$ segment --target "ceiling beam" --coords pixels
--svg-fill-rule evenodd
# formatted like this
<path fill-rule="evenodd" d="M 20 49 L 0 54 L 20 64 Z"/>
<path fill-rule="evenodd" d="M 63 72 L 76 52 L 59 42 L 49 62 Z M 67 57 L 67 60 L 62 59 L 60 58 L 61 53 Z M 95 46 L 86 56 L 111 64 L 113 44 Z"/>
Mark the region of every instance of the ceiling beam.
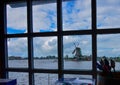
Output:
<path fill-rule="evenodd" d="M 19 7 L 23 7 L 27 5 L 26 4 L 27 0 L 6 0 L 5 2 L 8 4 L 10 4 L 10 7 L 15 8 Z M 56 3 L 58 1 L 56 0 L 31 0 L 33 1 L 33 5 L 40 5 L 52 3 Z M 62 0 L 65 1 L 71 1 L 69 0 Z"/>

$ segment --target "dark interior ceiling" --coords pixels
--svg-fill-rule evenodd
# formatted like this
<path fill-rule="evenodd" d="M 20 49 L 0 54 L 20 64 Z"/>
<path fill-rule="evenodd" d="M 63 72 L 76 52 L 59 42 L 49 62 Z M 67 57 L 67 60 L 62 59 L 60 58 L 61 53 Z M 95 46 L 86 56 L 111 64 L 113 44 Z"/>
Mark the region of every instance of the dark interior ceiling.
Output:
<path fill-rule="evenodd" d="M 11 4 L 8 4 L 13 8 L 14 8 L 26 6 L 26 4 L 24 0 L 16 0 L 12 2 L 11 0 Z M 33 0 L 33 3 L 31 4 L 36 5 L 41 5 L 50 3 L 54 3 L 58 1 L 56 0 Z M 71 1 L 69 0 L 61 0 L 64 1 Z M 19 3 L 18 4 L 18 2 L 19 2 Z"/>

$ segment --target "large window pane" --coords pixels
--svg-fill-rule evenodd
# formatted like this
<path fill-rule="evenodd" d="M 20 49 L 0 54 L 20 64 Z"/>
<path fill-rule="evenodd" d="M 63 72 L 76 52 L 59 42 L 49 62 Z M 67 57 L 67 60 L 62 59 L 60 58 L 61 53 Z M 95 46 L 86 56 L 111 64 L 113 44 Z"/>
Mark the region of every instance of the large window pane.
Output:
<path fill-rule="evenodd" d="M 91 70 L 92 68 L 92 55 L 91 57 L 92 53 L 92 45 L 91 36 L 89 35 L 78 35 L 74 36 L 64 36 L 63 39 L 64 50 L 63 48 L 64 52 L 63 50 L 64 54 L 64 69 L 79 69 L 84 70 L 82 69 L 87 70 Z"/>
<path fill-rule="evenodd" d="M 29 85 L 28 73 L 18 72 L 9 72 L 9 78 L 12 79 L 17 79 L 17 85 Z"/>
<path fill-rule="evenodd" d="M 34 47 L 34 67 L 36 68 L 40 68 L 53 69 L 57 69 L 58 68 L 57 65 L 58 67 L 57 60 L 57 37 L 36 37 L 33 39 Z"/>
<path fill-rule="evenodd" d="M 7 34 L 11 34 L 26 33 L 27 31 L 27 9 L 26 11 L 27 7 L 26 9 L 26 4 L 25 2 L 24 5 L 25 6 L 21 6 L 22 5 L 23 5 L 23 4 L 24 3 L 16 3 L 14 4 L 8 4 L 7 7 Z M 20 6 L 22 7 L 16 7 L 19 6 Z"/>
<path fill-rule="evenodd" d="M 28 49 L 27 42 L 27 38 L 9 38 L 8 43 L 7 41 L 8 49 L 8 67 L 13 67 L 17 68 L 24 67 L 28 67 L 28 59 L 27 61 L 28 56 L 28 52 L 27 47 Z"/>
<path fill-rule="evenodd" d="M 35 85 L 55 85 L 55 81 L 58 79 L 58 75 L 57 74 L 53 74 L 41 73 L 36 73 L 34 74 L 35 80 Z"/>
<path fill-rule="evenodd" d="M 43 4 L 35 5 L 33 5 L 33 32 L 50 32 L 57 31 L 57 20 L 56 16 L 57 18 L 56 10 L 57 6 L 56 8 L 56 0 L 54 0 L 54 3 L 51 3 L 47 0 L 48 1 L 43 0 L 39 1 L 41 2 L 37 1 L 38 2 L 34 1 L 33 4 L 36 3 L 42 3 L 43 1 Z"/>
<path fill-rule="evenodd" d="M 67 78 L 88 78 L 92 79 L 92 75 L 84 75 L 72 74 L 65 74 L 64 77 Z"/>
<path fill-rule="evenodd" d="M 63 2 L 62 10 L 63 12 L 63 30 L 84 30 L 91 29 L 91 0 L 68 0 L 70 1 Z"/>
<path fill-rule="evenodd" d="M 99 29 L 112 28 L 116 28 L 120 27 L 120 23 L 119 25 L 120 19 L 120 8 L 119 10 L 120 6 L 120 0 L 97 0 L 97 28 Z"/>
<path fill-rule="evenodd" d="M 120 34 L 106 34 L 102 35 L 98 35 L 97 38 L 97 52 L 98 56 L 97 54 L 98 63 L 102 57 L 105 56 L 108 60 L 110 63 L 110 59 L 116 60 L 115 61 L 116 64 L 115 69 L 116 71 L 120 71 L 120 43 L 119 45 L 120 39 Z M 112 69 L 111 69 L 112 71 L 114 70 Z"/>

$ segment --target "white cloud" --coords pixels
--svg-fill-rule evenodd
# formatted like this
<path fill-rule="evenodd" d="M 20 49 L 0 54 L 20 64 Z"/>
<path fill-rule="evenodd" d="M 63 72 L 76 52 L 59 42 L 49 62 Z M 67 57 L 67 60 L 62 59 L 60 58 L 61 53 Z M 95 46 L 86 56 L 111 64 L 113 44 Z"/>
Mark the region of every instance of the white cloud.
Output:
<path fill-rule="evenodd" d="M 28 57 L 27 54 L 27 38 L 10 38 L 10 41 L 8 41 L 8 56 L 13 56 L 11 55 L 17 56 Z"/>
<path fill-rule="evenodd" d="M 49 12 L 50 11 L 55 13 L 56 14 L 56 5 L 54 2 L 53 4 L 39 5 L 33 6 L 33 26 L 34 30 L 33 28 L 34 32 L 39 32 L 40 30 L 41 29 L 46 30 L 50 30 L 51 22 L 52 22 L 50 18 L 52 18 L 53 21 L 56 25 L 57 18 L 56 20 L 57 15 L 54 15 L 48 16 L 50 15 Z"/>
<path fill-rule="evenodd" d="M 54 49 L 54 45 L 56 44 L 56 39 L 57 38 L 53 37 L 48 39 L 43 43 L 43 46 L 42 46 L 45 51 Z M 54 41 L 55 39 L 55 43 Z M 50 43 L 51 43 L 51 44 L 50 45 Z"/>
<path fill-rule="evenodd" d="M 116 56 L 120 55 L 119 51 L 118 53 L 120 46 L 119 44 L 120 40 L 120 35 L 118 34 L 107 34 L 109 35 L 105 34 L 107 35 L 100 35 L 96 38 L 98 39 L 97 42 L 98 55 L 101 56 L 105 56 L 103 55 L 110 56 Z"/>
<path fill-rule="evenodd" d="M 81 42 L 85 45 L 89 44 L 88 43 L 88 42 L 89 41 L 85 40 Z"/>
<path fill-rule="evenodd" d="M 36 57 L 37 55 L 37 57 L 51 55 L 55 55 L 56 57 L 57 53 L 57 45 L 56 41 L 57 43 L 57 38 L 55 37 L 37 37 L 33 39 L 34 47 L 34 56 Z"/>
<path fill-rule="evenodd" d="M 99 26 L 97 27 L 100 28 L 110 28 L 114 27 L 115 28 L 120 27 L 120 25 L 117 23 L 120 22 L 119 17 L 120 19 L 120 8 L 119 10 L 120 4 L 120 0 L 105 0 L 107 1 L 102 0 L 98 0 L 97 5 L 97 18 L 98 16 L 97 22 Z"/>
<path fill-rule="evenodd" d="M 120 0 L 105 0 L 109 3 L 108 4 L 116 5 L 120 5 Z"/>
<path fill-rule="evenodd" d="M 87 0 L 82 1 L 84 0 L 76 0 L 75 2 L 75 6 L 72 8 L 71 9 L 72 12 L 70 13 L 68 13 L 68 9 L 65 5 L 68 3 L 66 2 L 67 3 L 63 3 L 63 24 L 64 30 L 74 30 L 83 29 L 87 29 L 91 28 L 91 7 L 90 2 L 91 4 L 90 0 L 89 1 Z"/>
<path fill-rule="evenodd" d="M 112 50 L 113 53 L 117 53 L 117 55 L 120 51 L 120 48 L 116 48 Z"/>
<path fill-rule="evenodd" d="M 16 29 L 22 30 L 26 30 L 27 28 L 27 12 L 26 7 L 15 8 L 11 8 L 8 4 L 7 6 L 7 27 L 10 27 Z"/>

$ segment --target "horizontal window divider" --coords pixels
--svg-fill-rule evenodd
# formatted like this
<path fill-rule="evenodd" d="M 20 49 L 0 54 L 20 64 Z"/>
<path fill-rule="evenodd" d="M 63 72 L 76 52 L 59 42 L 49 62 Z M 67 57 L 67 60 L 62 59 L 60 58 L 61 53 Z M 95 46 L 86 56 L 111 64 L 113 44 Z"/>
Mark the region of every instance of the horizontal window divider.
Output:
<path fill-rule="evenodd" d="M 33 69 L 33 72 L 36 73 L 54 73 L 58 74 L 58 70 L 56 69 Z"/>
<path fill-rule="evenodd" d="M 56 69 L 35 69 L 23 68 L 6 68 L 6 71 L 10 72 L 8 71 L 13 72 L 26 72 L 39 73 L 57 73 L 58 75 L 58 70 Z"/>
<path fill-rule="evenodd" d="M 63 35 L 83 35 L 92 34 L 92 30 L 77 30 L 73 31 L 63 31 Z"/>
<path fill-rule="evenodd" d="M 26 33 L 24 34 L 6 34 L 5 36 L 8 38 L 21 37 L 27 37 L 29 35 Z"/>
<path fill-rule="evenodd" d="M 97 29 L 96 32 L 98 34 L 111 34 L 120 33 L 120 29 L 116 28 L 117 29 Z"/>
<path fill-rule="evenodd" d="M 11 72 L 26 72 L 39 73 L 54 73 L 58 74 L 59 71 L 56 69 L 31 69 L 31 70 L 27 68 L 7 68 L 6 71 Z M 94 72 L 90 70 L 63 70 L 63 72 L 62 70 L 63 74 L 77 74 L 86 75 L 90 75 L 94 74 Z"/>
<path fill-rule="evenodd" d="M 59 36 L 70 35 L 87 35 L 88 33 L 88 35 L 93 33 L 100 34 L 109 34 L 120 33 L 120 29 L 116 28 L 117 29 L 96 29 L 96 32 L 95 32 L 92 30 L 83 30 L 69 31 L 55 32 L 50 32 L 36 33 L 31 33 L 27 34 L 29 33 L 21 34 L 7 34 L 4 36 L 8 38 L 17 37 L 35 37 L 39 36 L 37 37 L 50 36 L 56 36 L 61 35 Z"/>
<path fill-rule="evenodd" d="M 59 34 L 56 32 L 46 32 L 42 33 L 38 32 L 40 33 L 31 33 L 27 34 L 29 33 L 23 34 L 6 34 L 7 39 L 8 38 L 17 37 L 37 37 L 38 35 L 38 37 L 42 36 L 40 37 L 45 36 L 57 36 Z"/>
<path fill-rule="evenodd" d="M 71 35 L 81 35 L 92 34 L 92 30 L 78 30 L 80 31 L 76 30 L 78 31 L 68 31 L 54 32 L 47 32 L 39 33 L 41 32 L 37 33 L 39 32 L 35 33 L 31 33 L 27 34 L 29 33 L 21 34 L 7 34 L 4 36 L 8 38 L 21 37 L 42 37 L 46 36 L 44 37 L 49 36 L 58 36 Z"/>
<path fill-rule="evenodd" d="M 6 71 L 17 72 L 29 72 L 29 69 L 27 68 L 6 68 Z"/>
<path fill-rule="evenodd" d="M 58 32 L 41 32 L 43 33 L 38 32 L 36 33 L 32 33 L 32 35 L 30 36 L 35 37 L 39 36 L 37 37 L 41 36 L 39 37 L 46 36 L 57 36 L 58 34 Z"/>
<path fill-rule="evenodd" d="M 93 75 L 93 71 L 91 70 L 72 70 L 68 69 L 70 70 L 64 70 L 63 73 L 66 74 L 75 74 L 88 75 Z"/>

